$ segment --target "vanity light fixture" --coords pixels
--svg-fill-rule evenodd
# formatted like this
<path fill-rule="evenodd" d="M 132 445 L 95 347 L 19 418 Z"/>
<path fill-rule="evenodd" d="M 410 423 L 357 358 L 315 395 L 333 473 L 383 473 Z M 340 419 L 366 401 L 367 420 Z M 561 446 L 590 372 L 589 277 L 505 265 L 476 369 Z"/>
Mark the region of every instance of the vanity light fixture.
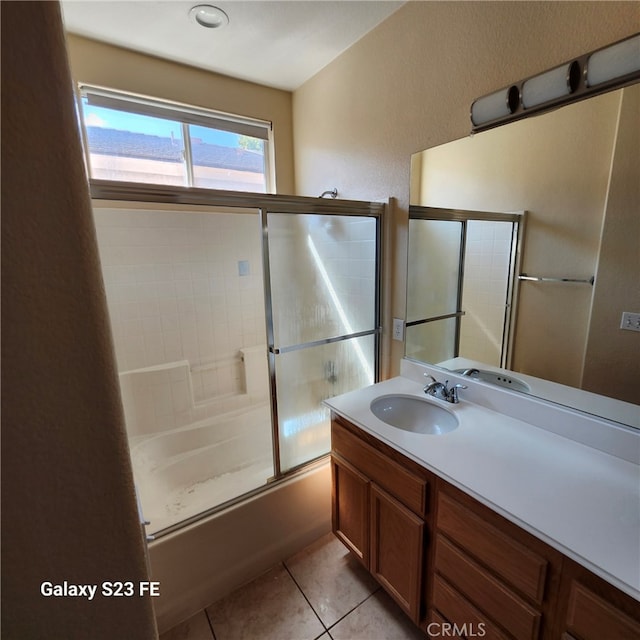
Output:
<path fill-rule="evenodd" d="M 638 35 L 593 53 L 588 57 L 585 70 L 587 86 L 592 87 L 607 83 L 640 71 L 640 35 Z"/>
<path fill-rule="evenodd" d="M 523 83 L 521 96 L 523 108 L 528 109 L 558 99 L 564 98 L 575 92 L 580 85 L 581 77 L 581 70 L 580 65 L 576 60 L 529 79 Z"/>
<path fill-rule="evenodd" d="M 209 29 L 218 29 L 224 27 L 229 23 L 229 19 L 226 13 L 221 9 L 212 5 L 204 4 L 192 6 L 189 12 L 189 16 L 192 22 Z"/>
<path fill-rule="evenodd" d="M 626 39 L 584 55 L 545 72 L 513 84 L 509 87 L 476 99 L 471 106 L 472 132 L 477 132 L 558 107 L 562 105 L 626 86 L 640 80 L 640 33 Z"/>
<path fill-rule="evenodd" d="M 472 103 L 471 110 L 471 120 L 474 125 L 478 125 L 498 119 L 500 120 L 507 117 L 516 111 L 520 102 L 520 91 L 516 86 L 512 86 L 504 89 L 478 99 Z"/>

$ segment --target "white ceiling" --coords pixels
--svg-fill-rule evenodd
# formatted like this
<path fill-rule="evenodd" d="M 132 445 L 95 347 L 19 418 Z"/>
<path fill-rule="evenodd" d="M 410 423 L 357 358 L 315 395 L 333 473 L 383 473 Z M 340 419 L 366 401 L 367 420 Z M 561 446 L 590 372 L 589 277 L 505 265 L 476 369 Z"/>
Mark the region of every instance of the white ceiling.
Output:
<path fill-rule="evenodd" d="M 230 23 L 222 29 L 206 29 L 189 20 L 189 9 L 208 0 L 61 0 L 66 29 L 70 32 L 137 51 L 265 85 L 292 91 L 297 88 L 401 6 L 404 1 L 322 0 L 249 1 L 243 0 L 215 1 L 208 2 L 226 11 Z"/>

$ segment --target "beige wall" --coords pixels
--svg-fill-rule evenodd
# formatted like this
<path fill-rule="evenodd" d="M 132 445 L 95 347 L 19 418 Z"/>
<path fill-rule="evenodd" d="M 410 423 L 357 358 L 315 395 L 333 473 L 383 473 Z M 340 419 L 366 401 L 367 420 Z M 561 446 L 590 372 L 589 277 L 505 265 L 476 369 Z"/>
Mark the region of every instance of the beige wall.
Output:
<path fill-rule="evenodd" d="M 583 388 L 638 404 L 638 381 L 640 377 L 640 334 L 619 329 L 622 311 L 640 312 L 640 214 L 640 186 L 637 177 L 640 160 L 640 85 L 625 89 L 622 101 L 617 138 L 613 159 L 599 261 L 598 274 L 595 286 L 583 376 Z"/>
<path fill-rule="evenodd" d="M 106 597 L 101 594 L 102 581 L 131 581 L 137 585 L 148 578 L 124 428 L 104 292 L 101 285 L 97 248 L 58 5 L 51 2 L 2 2 L 2 375 L 2 637 L 8 640 L 47 638 L 111 640 L 118 638 L 150 639 L 157 637 L 150 597 Z M 99 592 L 91 602 L 85 597 L 44 597 L 39 590 L 43 582 L 95 585 Z"/>
<path fill-rule="evenodd" d="M 276 173 L 277 177 L 276 193 L 292 194 L 294 189 L 294 176 L 292 132 L 292 98 L 290 92 L 271 88 L 178 64 L 91 40 L 72 34 L 67 34 L 68 52 L 74 81 L 155 97 L 273 122 L 273 135 Z"/>
<path fill-rule="evenodd" d="M 470 131 L 469 108 L 474 98 L 640 30 L 639 4 L 630 2 L 409 2 L 294 93 L 294 143 L 297 194 L 312 195 L 335 186 L 342 198 L 375 199 L 397 198 L 397 205 L 391 213 L 393 227 L 387 259 L 387 276 L 392 283 L 385 305 L 385 327 L 389 328 L 391 316 L 404 317 L 405 301 L 406 236 L 411 156 L 414 152 L 466 136 Z M 391 342 L 391 371 L 397 374 L 404 347 L 401 342 Z"/>

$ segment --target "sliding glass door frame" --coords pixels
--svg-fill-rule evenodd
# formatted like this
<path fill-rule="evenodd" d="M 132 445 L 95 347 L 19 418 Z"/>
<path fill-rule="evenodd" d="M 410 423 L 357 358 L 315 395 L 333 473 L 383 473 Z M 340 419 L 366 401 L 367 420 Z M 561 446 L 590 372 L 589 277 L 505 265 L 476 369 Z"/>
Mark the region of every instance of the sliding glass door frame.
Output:
<path fill-rule="evenodd" d="M 337 215 L 374 218 L 376 223 L 375 270 L 375 310 L 374 327 L 369 330 L 343 336 L 337 336 L 318 341 L 319 345 L 370 335 L 374 337 L 374 382 L 379 382 L 382 329 L 381 298 L 383 231 L 383 219 L 385 204 L 365 201 L 337 200 L 297 196 L 224 191 L 220 190 L 144 184 L 92 179 L 89 182 L 91 198 L 95 200 L 155 203 L 167 205 L 199 205 L 209 207 L 220 207 L 254 209 L 259 213 L 262 226 L 263 257 L 267 336 L 272 416 L 272 428 L 274 452 L 274 476 L 266 485 L 203 512 L 161 532 L 162 535 L 240 502 L 263 491 L 274 483 L 284 481 L 292 475 L 316 464 L 328 454 L 282 472 L 280 460 L 275 369 L 275 357 L 277 348 L 273 341 L 273 324 L 268 253 L 268 236 L 267 217 L 268 213 Z M 312 343 L 291 348 L 312 347 Z"/>
<path fill-rule="evenodd" d="M 453 221 L 461 223 L 460 234 L 459 260 L 456 311 L 435 317 L 421 318 L 406 322 L 406 328 L 435 321 L 453 318 L 456 322 L 455 333 L 454 357 L 459 356 L 459 352 L 462 318 L 465 314 L 463 307 L 463 289 L 468 221 L 505 222 L 512 222 L 511 247 L 509 262 L 510 266 L 503 322 L 503 335 L 501 349 L 501 367 L 510 368 L 515 336 L 515 322 L 517 310 L 518 288 L 518 277 L 521 262 L 526 219 L 526 211 L 509 213 L 489 212 L 410 205 L 409 210 L 409 220 Z"/>
<path fill-rule="evenodd" d="M 382 221 L 383 205 L 349 201 L 325 201 L 318 199 L 311 203 L 306 198 L 293 207 L 291 202 L 283 207 L 273 203 L 260 209 L 263 239 L 263 265 L 267 328 L 267 343 L 271 396 L 274 479 L 286 477 L 313 462 L 312 460 L 282 471 L 277 392 L 276 360 L 277 356 L 288 352 L 330 344 L 367 336 L 374 336 L 374 382 L 379 382 L 382 325 L 381 320 L 381 273 L 382 251 Z M 316 214 L 371 218 L 375 219 L 375 293 L 373 327 L 371 329 L 292 345 L 276 345 L 274 327 L 274 311 L 272 305 L 272 296 L 269 248 L 269 233 L 268 218 L 269 214 L 312 215 Z M 318 207 L 318 200 L 322 206 Z"/>

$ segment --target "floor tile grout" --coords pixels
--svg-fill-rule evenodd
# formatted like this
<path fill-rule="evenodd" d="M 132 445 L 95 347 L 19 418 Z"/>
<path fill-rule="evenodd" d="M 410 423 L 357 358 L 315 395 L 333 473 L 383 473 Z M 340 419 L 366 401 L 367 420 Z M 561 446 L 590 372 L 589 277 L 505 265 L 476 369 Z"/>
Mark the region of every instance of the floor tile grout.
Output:
<path fill-rule="evenodd" d="M 286 564 L 286 561 L 283 561 L 282 564 L 284 568 L 287 572 L 298 589 L 313 612 L 316 617 L 317 617 L 323 628 L 323 632 L 318 638 L 328 632 L 328 628 L 318 614 L 313 606 L 302 588 L 298 583 Z"/>
<path fill-rule="evenodd" d="M 357 609 L 366 602 L 382 588 L 379 586 L 360 602 L 353 607 L 343 615 L 330 625 L 327 626 L 320 617 L 302 589 L 289 569 L 286 565 L 286 561 L 282 563 L 301 593 L 320 621 L 323 626 L 325 631 L 322 635 L 325 633 L 332 639 L 330 632 L 333 628 Z"/>
<path fill-rule="evenodd" d="M 371 598 L 375 594 L 381 589 L 380 584 L 365 598 L 330 625 L 325 624 L 318 614 L 302 588 L 287 565 L 286 560 L 281 563 L 308 604 L 322 625 L 324 630 L 322 634 L 315 639 L 316 640 L 326 634 L 327 634 L 330 640 L 334 640 L 329 631 L 333 628 Z"/>
<path fill-rule="evenodd" d="M 297 589 L 293 591 L 289 591 L 292 595 L 296 592 L 302 596 L 320 624 L 322 631 L 315 631 L 319 634 L 312 639 L 315 640 L 333 640 L 335 633 L 350 634 L 354 629 L 363 627 L 368 628 L 371 623 L 370 616 L 374 611 L 374 617 L 381 615 L 379 612 L 387 608 L 379 603 L 383 601 L 375 598 L 376 594 L 382 591 L 381 585 L 375 581 L 367 585 L 365 589 L 357 594 L 357 598 L 355 592 L 346 600 L 342 599 L 342 606 L 336 608 L 331 604 L 328 610 L 330 613 L 325 614 L 328 620 L 326 624 L 319 614 L 325 609 L 322 604 L 325 600 L 320 600 L 315 603 L 319 608 L 317 611 L 313 603 L 317 600 L 318 592 L 317 594 L 318 584 L 321 586 L 326 582 L 327 590 L 335 589 L 340 582 L 334 583 L 335 576 L 330 572 L 326 575 L 330 576 L 327 583 L 327 576 L 322 577 L 322 570 L 317 577 L 312 577 L 315 575 L 313 567 L 313 562 L 317 562 L 319 557 L 325 559 L 321 562 L 326 562 L 327 556 L 322 554 L 310 563 L 308 557 L 303 556 L 300 559 L 297 554 L 288 558 L 277 563 L 262 575 L 265 575 L 274 570 L 283 571 L 282 576 L 288 575 Z M 202 611 L 206 617 L 207 627 L 204 626 L 204 621 L 201 621 L 198 626 L 202 635 L 213 640 L 222 639 L 221 632 L 224 637 L 227 633 L 227 626 L 219 627 L 217 634 L 214 625 L 214 617 L 213 613 L 209 611 L 209 607 L 205 607 Z M 341 570 L 355 575 L 353 579 L 357 581 L 356 577 L 361 573 L 348 563 Z M 339 614 L 343 605 L 352 606 L 349 610 L 334 621 L 331 622 L 335 615 Z M 390 619 L 394 617 L 391 615 L 382 614 L 383 618 Z M 310 622 L 313 618 L 308 616 L 308 611 L 304 614 Z M 256 629 L 248 635 L 255 636 L 258 631 Z M 302 585 L 306 585 L 309 595 L 307 595 Z M 317 550 L 315 548 L 310 557 L 313 558 Z M 344 555 L 336 550 L 337 557 Z M 336 632 L 337 625 L 341 625 L 340 630 Z M 312 568 L 311 579 L 309 575 L 310 567 Z M 364 598 L 359 602 L 354 603 L 359 598 Z M 243 620 L 242 616 L 238 616 L 238 620 Z M 312 630 L 308 628 L 304 635 Z M 251 584 L 254 581 L 250 581 L 245 587 Z M 208 628 L 209 634 L 206 633 L 205 628 Z M 214 601 L 210 607 L 212 607 L 216 604 Z M 367 605 L 362 609 L 359 608 L 363 605 Z M 246 640 L 251 640 L 247 635 Z M 413 638 L 413 634 L 408 634 Z M 281 583 L 284 587 L 285 582 Z M 191 638 L 191 632 L 188 637 Z M 332 540 L 327 543 L 331 544 Z M 290 569 L 289 564 L 293 567 Z M 320 583 L 316 584 L 319 579 Z M 286 588 L 290 590 L 290 586 Z M 168 636 L 165 640 L 169 640 Z M 177 635 L 172 637 L 177 638 Z"/>
<path fill-rule="evenodd" d="M 381 589 L 379 585 L 373 592 L 369 594 L 366 598 L 356 605 L 327 628 L 327 632 L 334 628 L 338 624 L 346 618 L 367 601 Z"/>

